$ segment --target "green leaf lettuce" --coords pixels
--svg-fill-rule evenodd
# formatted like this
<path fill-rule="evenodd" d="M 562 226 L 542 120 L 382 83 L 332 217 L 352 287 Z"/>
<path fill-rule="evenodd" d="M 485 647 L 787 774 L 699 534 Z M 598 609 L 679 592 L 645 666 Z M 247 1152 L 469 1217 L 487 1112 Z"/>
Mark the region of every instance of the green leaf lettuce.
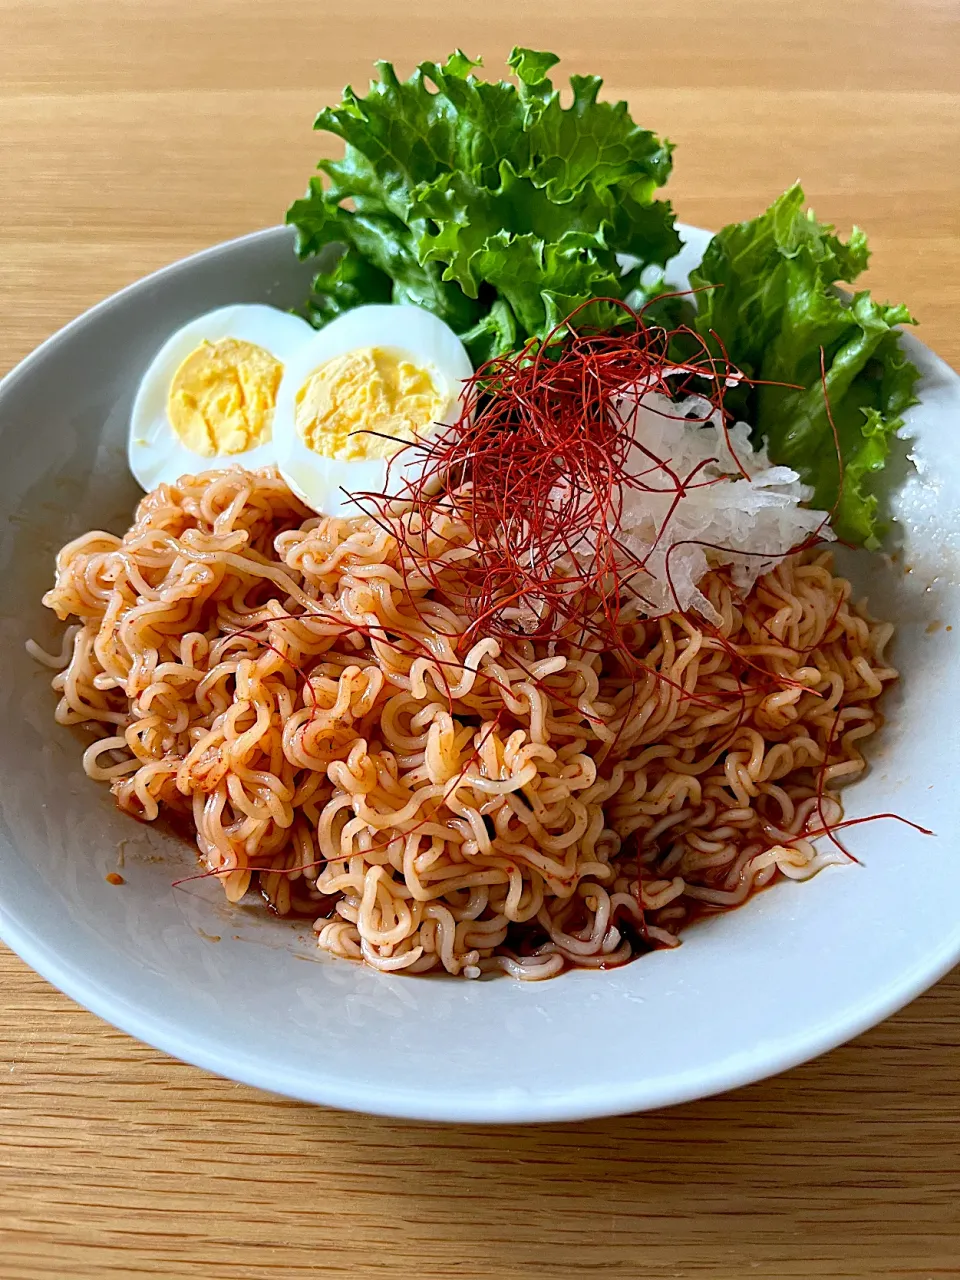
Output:
<path fill-rule="evenodd" d="M 691 274 L 691 286 L 707 290 L 698 295 L 696 328 L 746 373 L 762 383 L 751 392 L 745 414 L 774 462 L 792 466 L 814 490 L 813 505 L 833 512 L 833 526 L 840 538 L 876 547 L 882 530 L 877 483 L 903 412 L 914 400 L 913 389 L 918 373 L 902 353 L 897 325 L 914 322 L 905 307 L 877 304 L 865 290 L 846 299 L 834 286 L 838 282 L 852 283 L 868 264 L 866 237 L 856 228 L 846 244 L 804 208 L 804 191 L 795 185 L 757 219 L 727 227 L 712 239 L 700 267 Z"/>
<path fill-rule="evenodd" d="M 565 108 L 547 75 L 558 59 L 551 53 L 515 48 L 508 62 L 517 82 L 485 82 L 473 73 L 478 64 L 458 51 L 443 64 L 424 62 L 403 82 L 389 63 L 378 63 L 379 76 L 363 98 L 347 87 L 339 106 L 320 111 L 314 127 L 336 134 L 346 144 L 343 160 L 322 160 L 305 197 L 291 205 L 286 218 L 296 229 L 299 256 L 312 257 L 334 243 L 345 247 L 342 258 L 316 278 L 310 316 L 318 325 L 363 302 L 412 302 L 434 312 L 463 337 L 475 362 L 543 334 L 577 306 L 596 298 L 627 296 L 648 264 L 662 265 L 680 248 L 671 207 L 653 196 L 671 173 L 671 146 L 632 122 L 625 103 L 600 102 L 598 77 L 572 77 L 573 100 Z M 584 316 L 595 323 L 612 322 L 610 310 L 598 306 Z M 624 274 L 616 255 L 636 257 L 638 266 Z"/>

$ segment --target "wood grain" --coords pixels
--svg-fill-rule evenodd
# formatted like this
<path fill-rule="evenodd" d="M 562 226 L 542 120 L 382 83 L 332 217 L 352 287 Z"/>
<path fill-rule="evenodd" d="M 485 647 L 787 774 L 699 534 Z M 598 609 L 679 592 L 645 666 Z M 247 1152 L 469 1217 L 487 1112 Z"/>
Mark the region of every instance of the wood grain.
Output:
<path fill-rule="evenodd" d="M 812 1064 L 731 1095 L 657 1114 L 580 1125 L 492 1129 L 424 1126 L 322 1111 L 266 1096 L 170 1060 L 100 1023 L 3 952 L 0 966 L 0 1280 L 157 1276 L 242 1280 L 295 1280 L 312 1276 L 567 1280 L 569 1276 L 763 1278 L 960 1276 L 960 978 L 956 973 L 884 1026 Z M 556 48 L 571 71 L 600 71 L 641 120 L 679 143 L 671 195 L 685 220 L 709 226 L 752 214 L 798 175 L 821 216 L 867 227 L 876 254 L 869 281 L 878 293 L 908 302 L 921 320 L 920 335 L 956 366 L 960 361 L 960 12 L 954 0 L 776 4 L 768 0 L 555 0 L 324 4 L 277 0 L 0 0 L 0 373 L 89 304 L 155 267 L 222 238 L 276 221 L 320 154 L 311 116 L 349 80 L 362 83 L 375 56 L 392 57 L 402 69 L 459 44 L 496 66 L 514 42 Z"/>

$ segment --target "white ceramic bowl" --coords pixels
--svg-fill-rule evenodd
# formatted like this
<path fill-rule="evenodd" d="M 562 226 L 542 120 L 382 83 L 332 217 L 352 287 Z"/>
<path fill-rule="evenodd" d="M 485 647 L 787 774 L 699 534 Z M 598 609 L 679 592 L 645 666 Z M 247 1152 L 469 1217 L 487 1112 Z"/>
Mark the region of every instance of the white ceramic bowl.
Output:
<path fill-rule="evenodd" d="M 306 1100 L 390 1115 L 461 1121 L 567 1120 L 671 1104 L 744 1084 L 818 1054 L 878 1022 L 932 983 L 960 958 L 960 850 L 957 846 L 960 680 L 957 645 L 960 634 L 960 521 L 951 510 L 960 492 L 954 439 L 960 416 L 960 379 L 912 338 L 909 352 L 923 370 L 922 405 L 910 414 L 921 470 L 898 495 L 909 575 L 861 553 L 847 566 L 880 613 L 899 622 L 894 654 L 904 678 L 885 703 L 889 721 L 869 775 L 846 794 L 848 817 L 892 808 L 937 830 L 932 839 L 890 821 L 854 829 L 848 841 L 864 865 L 829 869 L 810 883 L 779 885 L 736 912 L 696 926 L 677 951 L 656 953 L 611 973 L 576 971 L 539 984 L 389 976 L 317 954 L 305 924 L 291 925 L 253 909 L 228 907 L 216 882 L 198 881 L 172 892 L 171 881 L 196 869 L 192 850 L 115 812 L 108 790 L 83 776 L 78 738 L 53 723 L 49 675 L 24 652 L 28 636 L 57 649 L 57 627 L 40 603 L 58 546 L 89 527 L 125 528 L 138 494 L 125 463 L 125 426 L 141 372 L 170 332 L 197 313 L 242 300 L 291 305 L 304 295 L 308 271 L 294 259 L 289 232 L 279 227 L 222 245 L 161 271 L 99 305 L 44 344 L 0 384 L 0 555 L 4 668 L 0 698 L 0 934 L 28 963 L 73 998 L 136 1037 L 222 1075 Z M 702 251 L 707 233 L 689 231 L 680 270 Z M 123 887 L 106 883 L 124 849 Z"/>

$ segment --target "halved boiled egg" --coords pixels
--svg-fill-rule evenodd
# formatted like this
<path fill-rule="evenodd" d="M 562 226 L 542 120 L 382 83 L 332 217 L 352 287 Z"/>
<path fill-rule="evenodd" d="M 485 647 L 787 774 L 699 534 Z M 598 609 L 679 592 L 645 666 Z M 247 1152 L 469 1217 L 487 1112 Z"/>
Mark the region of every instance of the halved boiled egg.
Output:
<path fill-rule="evenodd" d="M 403 447 L 431 436 L 438 424 L 454 419 L 464 381 L 472 376 L 473 368 L 462 342 L 443 321 L 418 307 L 405 305 L 367 305 L 349 311 L 312 336 L 288 364 L 279 391 L 275 421 L 278 468 L 293 491 L 314 510 L 324 515 L 356 515 L 359 509 L 347 496 L 352 493 L 399 493 L 423 459 L 420 451 Z"/>
<path fill-rule="evenodd" d="M 163 482 L 173 482 L 184 474 L 195 474 L 236 463 L 250 468 L 275 464 L 278 455 L 273 437 L 278 390 L 287 364 L 314 332 L 306 321 L 263 304 L 237 304 L 202 315 L 176 331 L 161 348 L 143 376 L 133 407 L 128 445 L 129 466 L 137 481 L 148 490 Z"/>

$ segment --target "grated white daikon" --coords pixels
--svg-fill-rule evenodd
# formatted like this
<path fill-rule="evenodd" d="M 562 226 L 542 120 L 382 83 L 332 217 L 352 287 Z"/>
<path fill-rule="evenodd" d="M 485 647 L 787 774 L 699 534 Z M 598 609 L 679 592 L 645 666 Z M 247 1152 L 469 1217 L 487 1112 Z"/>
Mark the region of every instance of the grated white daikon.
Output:
<path fill-rule="evenodd" d="M 651 617 L 677 609 L 692 609 L 716 624 L 721 619 L 697 585 L 710 568 L 730 566 L 730 577 L 739 591 L 747 592 L 759 577 L 816 532 L 822 540 L 834 539 L 826 513 L 801 506 L 813 493 L 789 467 L 770 465 L 765 448 L 753 449 L 746 423 L 737 423 L 725 434 L 719 414 L 708 401 L 694 396 L 675 402 L 655 392 L 620 396 L 613 407 L 633 436 L 628 470 L 640 487 L 623 486 L 620 538 L 626 548 L 647 570 L 632 580 L 633 589 L 644 598 L 638 612 Z"/>

